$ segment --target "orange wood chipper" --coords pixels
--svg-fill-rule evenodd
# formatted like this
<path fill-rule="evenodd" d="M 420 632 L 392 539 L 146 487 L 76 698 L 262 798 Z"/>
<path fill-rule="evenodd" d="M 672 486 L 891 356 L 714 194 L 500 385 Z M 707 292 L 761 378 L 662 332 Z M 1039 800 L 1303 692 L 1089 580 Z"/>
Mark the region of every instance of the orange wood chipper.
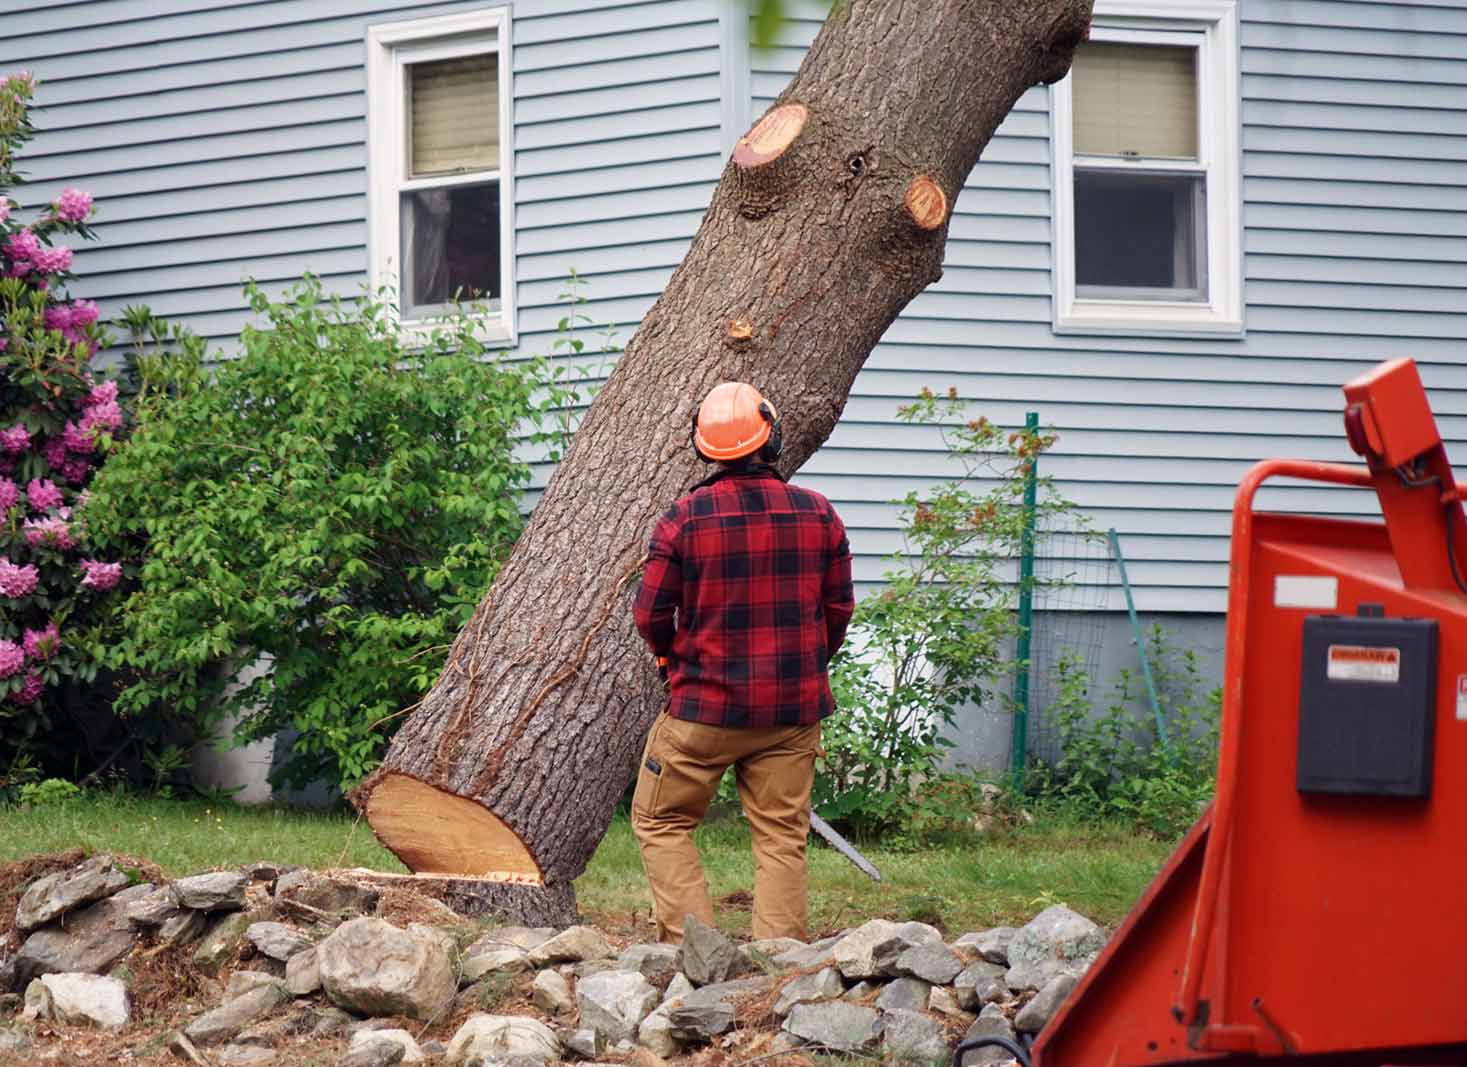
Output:
<path fill-rule="evenodd" d="M 1215 797 L 1031 1050 L 1008 1049 L 1031 1067 L 1091 1067 L 1207 1063 L 1234 1065 L 1467 1065 L 1467 519 L 1415 362 L 1398 359 L 1345 385 L 1345 435 L 1365 468 L 1289 459 L 1260 462 L 1242 479 L 1234 505 L 1220 751 Z M 1259 486 L 1276 477 L 1374 490 L 1385 522 L 1254 512 Z M 979 1042 L 960 1045 L 958 1063 Z"/>

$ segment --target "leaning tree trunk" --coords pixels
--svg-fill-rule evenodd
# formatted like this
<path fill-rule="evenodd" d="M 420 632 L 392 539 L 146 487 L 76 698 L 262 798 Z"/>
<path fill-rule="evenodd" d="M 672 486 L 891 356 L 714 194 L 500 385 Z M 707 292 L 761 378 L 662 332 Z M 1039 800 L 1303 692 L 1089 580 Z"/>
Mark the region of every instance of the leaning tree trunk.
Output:
<path fill-rule="evenodd" d="M 916 294 L 940 277 L 950 206 L 995 128 L 1026 88 L 1062 78 L 1089 23 L 1092 0 L 838 0 L 790 86 L 736 147 L 687 256 L 637 331 L 590 410 L 505 567 L 452 649 L 438 683 L 396 736 L 382 765 L 354 795 L 378 837 L 414 871 L 482 877 L 493 906 L 533 921 L 567 921 L 575 914 L 570 882 L 584 869 L 611 818 L 663 696 L 649 655 L 632 628 L 629 609 L 652 521 L 705 472 L 687 445 L 691 411 L 713 384 L 731 379 L 752 381 L 771 398 L 785 420 L 784 472 L 796 470 L 831 433 L 861 365 L 891 322 Z"/>

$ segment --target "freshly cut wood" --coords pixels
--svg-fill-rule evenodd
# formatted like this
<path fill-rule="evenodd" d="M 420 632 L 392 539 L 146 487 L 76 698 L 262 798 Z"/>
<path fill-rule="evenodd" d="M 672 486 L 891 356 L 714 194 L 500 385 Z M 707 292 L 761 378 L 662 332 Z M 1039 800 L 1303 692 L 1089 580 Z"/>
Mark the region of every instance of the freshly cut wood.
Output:
<path fill-rule="evenodd" d="M 800 134 L 808 116 L 808 110 L 803 104 L 793 103 L 773 108 L 762 117 L 751 130 L 737 142 L 730 158 L 737 167 L 748 168 L 764 165 L 778 158 Z"/>
<path fill-rule="evenodd" d="M 651 524 L 667 505 L 708 473 L 687 447 L 693 408 L 712 386 L 728 378 L 753 381 L 782 413 L 786 430 L 782 472 L 794 472 L 830 434 L 865 358 L 903 307 L 941 274 L 949 208 L 995 128 L 1029 86 L 1062 78 L 1088 25 L 1091 0 L 841 0 L 812 44 L 797 74 L 732 157 L 686 257 L 638 329 L 589 411 L 496 582 L 456 641 L 436 685 L 396 734 L 382 766 L 353 795 L 383 842 L 415 870 L 537 880 L 540 884 L 492 881 L 504 910 L 526 921 L 573 921 L 569 883 L 585 868 L 632 774 L 648 727 L 666 698 L 650 657 L 631 624 L 629 609 Z"/>
<path fill-rule="evenodd" d="M 575 900 L 569 884 L 553 887 L 535 886 L 529 893 L 521 883 L 444 875 L 388 873 L 361 868 L 321 871 L 322 877 L 383 890 L 405 890 L 439 902 L 461 916 L 473 918 L 485 915 L 514 915 L 520 923 L 530 926 L 564 925 L 575 918 Z"/>
<path fill-rule="evenodd" d="M 905 205 L 916 224 L 923 230 L 932 230 L 942 225 L 947 219 L 947 198 L 940 186 L 930 178 L 924 175 L 915 179 L 908 188 L 905 198 Z"/>

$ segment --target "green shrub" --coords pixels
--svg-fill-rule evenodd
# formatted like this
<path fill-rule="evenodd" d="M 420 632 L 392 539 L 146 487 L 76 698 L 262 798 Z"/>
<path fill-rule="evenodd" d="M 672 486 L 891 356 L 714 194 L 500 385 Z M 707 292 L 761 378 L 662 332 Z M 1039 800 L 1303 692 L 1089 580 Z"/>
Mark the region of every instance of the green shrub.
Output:
<path fill-rule="evenodd" d="M 24 784 L 19 788 L 19 799 L 22 804 L 33 806 L 56 805 L 82 796 L 82 789 L 65 779 L 49 778 L 41 781 Z"/>
<path fill-rule="evenodd" d="M 1030 465 L 1055 438 L 1030 431 L 1004 431 L 984 418 L 967 420 L 965 403 L 952 391 L 941 399 L 926 390 L 917 401 L 898 410 L 903 422 L 939 426 L 950 456 L 961 467 L 961 476 L 901 500 L 904 548 L 894 556 L 883 590 L 859 601 L 845 648 L 832 664 L 831 679 L 840 711 L 824 723 L 822 742 L 826 754 L 819 767 L 813 800 L 822 817 L 844 822 L 859 833 L 888 833 L 934 823 L 926 806 L 973 793 L 941 771 L 958 709 L 990 699 L 999 680 L 1009 674 L 1008 649 L 1017 629 L 1017 589 L 1010 566 L 1019 554 L 1024 525 L 1024 489 Z M 1066 507 L 1042 478 L 1038 507 L 1041 514 Z"/>
<path fill-rule="evenodd" d="M 1062 658 L 1057 666 L 1057 698 L 1047 712 L 1056 724 L 1062 754 L 1054 764 L 1037 766 L 1028 780 L 1031 793 L 1064 809 L 1071 816 L 1091 822 L 1122 821 L 1163 839 L 1179 836 L 1193 823 L 1212 795 L 1215 781 L 1221 697 L 1220 688 L 1203 694 L 1196 654 L 1187 649 L 1178 656 L 1159 625 L 1148 634 L 1149 654 L 1165 726 L 1164 742 L 1152 712 L 1138 698 L 1133 674 L 1122 670 L 1109 705 L 1099 713 L 1092 706 L 1089 677 L 1072 662 Z"/>
<path fill-rule="evenodd" d="M 136 431 L 95 483 L 87 512 L 96 536 L 124 550 L 143 541 L 138 588 L 122 603 L 109 663 L 129 680 L 116 700 L 121 713 L 180 715 L 201 730 L 225 712 L 244 716 L 237 740 L 246 741 L 293 725 L 300 733 L 283 778 L 298 783 L 321 777 L 347 787 L 376 765 L 401 712 L 421 698 L 441 670 L 448 645 L 471 614 L 521 530 L 521 498 L 530 470 L 515 451 L 516 436 L 564 394 L 539 360 L 510 364 L 489 359 L 468 309 L 457 309 L 422 350 L 406 350 L 384 302 L 325 300 L 316 280 L 308 278 L 278 303 L 246 285 L 250 306 L 268 325 L 242 331 L 242 355 L 202 374 L 197 346 L 140 359 Z M 268 668 L 252 678 L 239 672 L 254 665 Z"/>

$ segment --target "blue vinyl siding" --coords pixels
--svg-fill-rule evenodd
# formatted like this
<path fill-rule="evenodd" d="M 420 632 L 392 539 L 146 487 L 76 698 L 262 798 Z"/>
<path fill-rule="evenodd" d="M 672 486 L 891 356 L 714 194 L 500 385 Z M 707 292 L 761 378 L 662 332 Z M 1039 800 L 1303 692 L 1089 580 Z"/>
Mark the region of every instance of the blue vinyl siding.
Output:
<path fill-rule="evenodd" d="M 1276 455 L 1347 460 L 1338 417 L 1340 383 L 1382 357 L 1417 357 L 1451 447 L 1467 458 L 1467 0 L 1243 0 L 1241 38 L 1246 336 L 1206 339 L 1056 336 L 1051 327 L 1050 131 L 1048 90 L 1030 90 L 1000 128 L 954 206 L 944 278 L 910 305 L 873 354 L 831 439 L 800 476 L 832 497 L 849 521 L 862 583 L 878 580 L 887 554 L 900 548 L 893 499 L 946 473 L 939 435 L 895 421 L 895 408 L 922 387 L 956 387 L 993 420 L 1016 425 L 1033 408 L 1061 434 L 1044 467 L 1100 527 L 1118 527 L 1143 610 L 1220 612 L 1233 485 L 1255 459 Z M 78 254 L 79 294 L 98 298 L 106 315 L 142 302 L 226 345 L 246 319 L 237 282 L 248 274 L 277 289 L 309 268 L 339 292 L 355 292 L 366 272 L 365 25 L 489 6 L 462 0 L 87 0 L 59 5 L 22 0 L 0 16 L 0 71 L 30 65 L 42 80 L 25 203 L 44 203 L 65 183 L 97 194 L 101 240 Z M 549 352 L 564 307 L 559 298 L 570 267 L 584 277 L 591 334 L 612 323 L 624 343 L 683 255 L 721 170 L 721 127 L 732 101 L 721 100 L 720 67 L 732 54 L 721 37 L 720 0 L 513 0 L 516 271 L 521 352 Z M 748 108 L 756 118 L 785 86 L 819 27 L 824 7 L 805 2 L 774 48 L 749 52 Z M 1370 511 L 1370 500 L 1346 491 L 1287 485 L 1265 493 L 1265 504 L 1349 514 Z"/>

